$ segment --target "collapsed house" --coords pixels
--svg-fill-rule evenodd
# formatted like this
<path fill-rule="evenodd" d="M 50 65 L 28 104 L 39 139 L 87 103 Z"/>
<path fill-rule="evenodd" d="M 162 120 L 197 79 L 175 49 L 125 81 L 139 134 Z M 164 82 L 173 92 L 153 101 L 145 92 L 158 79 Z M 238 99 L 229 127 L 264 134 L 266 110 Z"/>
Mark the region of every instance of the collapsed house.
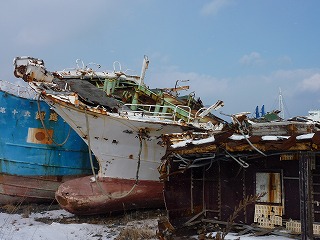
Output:
<path fill-rule="evenodd" d="M 234 124 L 227 125 L 222 131 L 207 133 L 197 133 L 193 132 L 167 135 L 163 138 L 170 144 L 168 150 L 159 169 L 164 185 L 164 195 L 169 223 L 163 224 L 159 223 L 160 234 L 163 238 L 172 235 L 173 229 L 182 229 L 199 224 L 203 230 L 205 224 L 222 224 L 225 231 L 238 224 L 244 226 L 243 233 L 249 232 L 255 226 L 267 232 L 280 235 L 284 233 L 276 230 L 284 230 L 303 239 L 310 239 L 320 234 L 320 136 L 319 125 L 315 122 L 302 117 L 286 121 L 260 122 L 250 122 L 245 115 L 233 116 Z"/>

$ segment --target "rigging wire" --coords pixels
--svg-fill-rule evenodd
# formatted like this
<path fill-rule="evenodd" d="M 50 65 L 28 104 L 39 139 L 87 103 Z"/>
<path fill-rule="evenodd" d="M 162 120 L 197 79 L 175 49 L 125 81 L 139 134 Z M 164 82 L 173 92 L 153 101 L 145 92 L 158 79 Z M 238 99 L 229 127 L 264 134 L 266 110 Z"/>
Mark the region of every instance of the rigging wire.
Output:
<path fill-rule="evenodd" d="M 86 126 L 87 130 L 88 144 L 88 149 L 89 153 L 90 161 L 91 166 L 95 181 L 97 184 L 97 185 L 102 193 L 104 195 L 111 199 L 120 199 L 125 197 L 131 194 L 138 184 L 139 176 L 140 161 L 140 157 L 142 150 L 142 138 L 140 134 L 140 131 L 138 134 L 140 142 L 140 148 L 139 152 L 137 168 L 136 175 L 136 180 L 131 189 L 127 192 L 122 195 L 115 197 L 117 196 L 113 196 L 105 191 L 102 187 L 100 183 L 98 178 L 96 176 L 93 165 L 91 149 L 90 133 L 89 126 L 89 121 L 87 111 L 85 107 Z"/>
<path fill-rule="evenodd" d="M 226 149 L 225 151 L 227 154 L 229 156 L 234 160 L 241 166 L 244 168 L 248 168 L 249 166 L 250 165 L 239 157 L 239 159 L 238 159 L 230 154 Z"/>
<path fill-rule="evenodd" d="M 267 155 L 254 146 L 247 137 L 244 133 L 240 126 L 241 126 L 241 124 L 237 118 L 236 119 L 235 115 L 231 115 L 234 120 L 238 123 L 238 128 L 240 132 L 251 147 L 254 149 L 259 153 L 264 156 L 268 156 Z"/>

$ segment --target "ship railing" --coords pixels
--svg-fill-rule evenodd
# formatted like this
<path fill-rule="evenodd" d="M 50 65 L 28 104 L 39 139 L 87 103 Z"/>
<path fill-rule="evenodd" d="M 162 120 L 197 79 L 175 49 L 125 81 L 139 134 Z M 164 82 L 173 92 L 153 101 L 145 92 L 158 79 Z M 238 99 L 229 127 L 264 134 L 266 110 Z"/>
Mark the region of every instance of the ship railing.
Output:
<path fill-rule="evenodd" d="M 121 110 L 122 113 L 130 113 L 135 115 L 139 114 L 143 116 L 147 116 L 153 118 L 167 119 L 170 120 L 177 121 L 181 118 L 179 118 L 179 113 L 183 111 L 188 112 L 186 122 L 188 123 L 192 120 L 191 115 L 191 108 L 187 106 L 178 105 L 176 106 L 172 106 L 164 105 L 166 106 L 159 105 L 137 104 L 124 104 Z"/>
<path fill-rule="evenodd" d="M 192 121 L 191 112 L 191 108 L 188 106 L 180 105 L 176 105 L 174 109 L 174 120 L 175 122 L 178 115 L 181 116 L 185 116 L 187 120 L 187 123 L 191 123 L 189 122 Z"/>
<path fill-rule="evenodd" d="M 27 86 L 23 86 L 6 81 L 2 80 L 0 80 L 0 90 L 4 91 L 9 93 L 23 98 L 32 99 L 36 99 L 37 96 L 33 90 Z"/>

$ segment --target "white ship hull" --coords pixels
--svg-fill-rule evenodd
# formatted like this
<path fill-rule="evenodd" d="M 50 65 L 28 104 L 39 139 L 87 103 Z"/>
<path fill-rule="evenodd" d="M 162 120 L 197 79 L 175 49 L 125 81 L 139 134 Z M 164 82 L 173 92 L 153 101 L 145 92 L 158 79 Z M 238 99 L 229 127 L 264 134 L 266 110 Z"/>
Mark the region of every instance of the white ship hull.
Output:
<path fill-rule="evenodd" d="M 166 133 L 179 132 L 183 131 L 183 126 L 178 124 L 152 121 L 147 121 L 145 117 L 127 116 L 106 112 L 102 113 L 85 110 L 78 108 L 73 105 L 49 100 L 48 96 L 44 96 L 45 99 L 54 109 L 85 141 L 94 153 L 99 164 L 99 172 L 97 178 L 83 178 L 72 180 L 60 185 L 56 193 L 56 198 L 61 207 L 74 214 L 85 215 L 100 214 L 115 211 L 144 208 L 160 208 L 164 207 L 163 196 L 163 186 L 159 179 L 159 173 L 157 168 L 160 164 L 161 159 L 166 152 L 166 147 L 162 141 L 161 135 Z"/>
<path fill-rule="evenodd" d="M 92 151 L 98 160 L 100 166 L 98 177 L 102 177 L 126 179 L 152 180 L 159 181 L 159 173 L 157 169 L 160 163 L 161 158 L 164 156 L 166 149 L 162 141 L 161 136 L 163 134 L 177 132 L 182 132 L 182 126 L 177 124 L 152 121 L 148 121 L 144 118 L 125 116 L 119 116 L 119 114 L 108 113 L 102 114 L 81 110 L 71 105 L 67 106 L 58 102 L 54 102 L 47 97 L 46 101 L 84 140 L 90 146 Z M 140 160 L 140 167 L 138 165 Z"/>

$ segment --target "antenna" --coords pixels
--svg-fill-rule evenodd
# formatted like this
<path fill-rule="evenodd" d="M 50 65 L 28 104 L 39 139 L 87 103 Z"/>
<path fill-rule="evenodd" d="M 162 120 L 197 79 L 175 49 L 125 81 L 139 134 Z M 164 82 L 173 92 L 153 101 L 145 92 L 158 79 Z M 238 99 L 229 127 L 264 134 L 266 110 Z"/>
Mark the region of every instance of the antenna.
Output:
<path fill-rule="evenodd" d="M 282 95 L 281 88 L 279 88 L 279 111 L 280 109 L 279 117 L 282 119 L 284 119 L 284 108 Z"/>

